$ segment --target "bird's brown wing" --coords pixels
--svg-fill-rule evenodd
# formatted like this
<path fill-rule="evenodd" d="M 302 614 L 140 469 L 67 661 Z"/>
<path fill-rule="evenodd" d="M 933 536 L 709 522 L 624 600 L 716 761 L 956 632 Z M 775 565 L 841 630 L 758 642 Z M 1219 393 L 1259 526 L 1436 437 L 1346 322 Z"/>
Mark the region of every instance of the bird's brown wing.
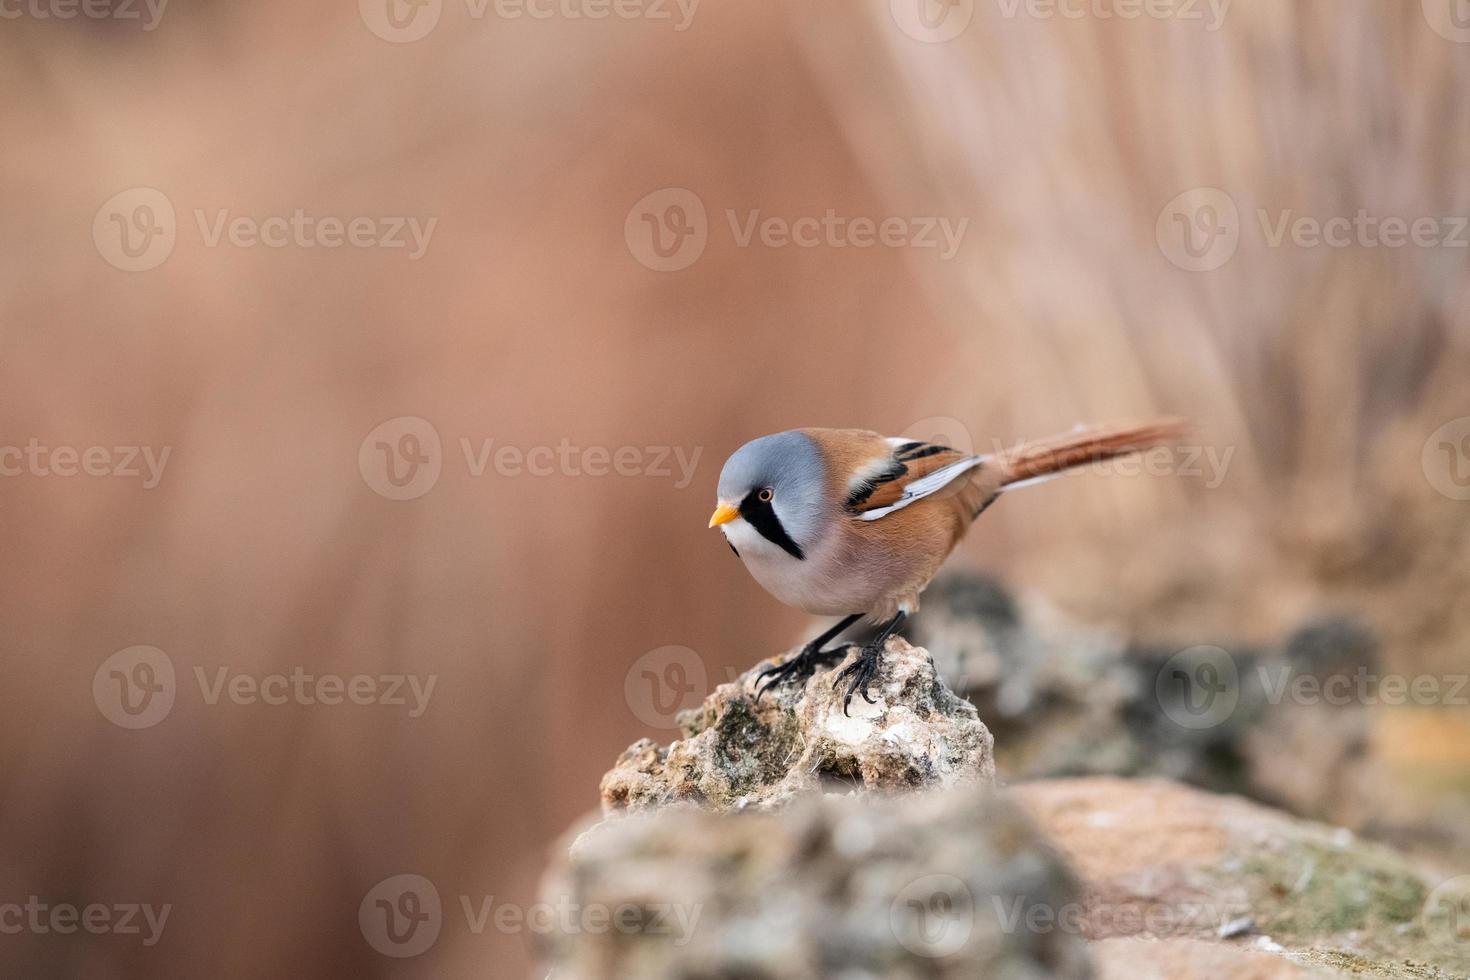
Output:
<path fill-rule="evenodd" d="M 849 513 L 870 520 L 883 516 L 907 501 L 941 492 L 948 485 L 959 480 L 976 465 L 972 456 L 949 447 L 920 441 L 885 440 L 888 444 L 888 452 L 862 471 L 849 490 L 845 505 Z"/>
<path fill-rule="evenodd" d="M 918 596 L 985 502 L 993 496 L 982 462 L 953 448 L 917 440 L 892 439 L 864 430 L 804 429 L 822 449 L 828 468 L 828 491 L 835 510 L 847 518 L 837 522 L 837 541 L 831 576 L 849 584 L 857 582 L 869 600 L 852 606 L 854 611 L 867 612 L 877 620 L 886 620 L 900 610 L 917 610 Z"/>

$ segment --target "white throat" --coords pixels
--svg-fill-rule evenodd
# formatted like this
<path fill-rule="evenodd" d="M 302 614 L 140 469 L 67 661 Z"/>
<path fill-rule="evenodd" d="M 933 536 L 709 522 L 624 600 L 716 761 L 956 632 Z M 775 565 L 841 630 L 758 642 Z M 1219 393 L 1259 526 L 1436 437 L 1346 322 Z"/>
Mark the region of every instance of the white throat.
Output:
<path fill-rule="evenodd" d="M 795 564 L 800 564 L 799 560 L 759 533 L 743 516 L 720 526 L 727 540 L 736 548 L 742 558 L 748 562 L 750 558 L 779 558 Z"/>

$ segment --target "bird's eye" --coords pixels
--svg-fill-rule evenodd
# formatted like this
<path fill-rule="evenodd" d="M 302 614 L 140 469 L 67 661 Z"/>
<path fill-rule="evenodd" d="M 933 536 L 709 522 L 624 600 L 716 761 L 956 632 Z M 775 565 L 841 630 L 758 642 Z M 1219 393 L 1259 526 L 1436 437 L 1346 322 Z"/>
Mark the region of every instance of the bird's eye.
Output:
<path fill-rule="evenodd" d="M 762 502 L 770 502 L 773 498 L 773 490 L 768 487 L 760 489 L 756 497 Z"/>

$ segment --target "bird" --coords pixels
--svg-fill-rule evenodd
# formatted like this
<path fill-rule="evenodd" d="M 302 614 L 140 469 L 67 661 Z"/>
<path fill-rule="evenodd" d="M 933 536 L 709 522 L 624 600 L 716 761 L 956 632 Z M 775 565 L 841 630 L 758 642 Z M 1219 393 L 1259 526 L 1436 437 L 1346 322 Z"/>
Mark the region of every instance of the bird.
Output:
<path fill-rule="evenodd" d="M 717 505 L 708 527 L 717 528 L 757 582 L 781 602 L 815 615 L 844 617 L 785 661 L 762 670 L 756 677 L 757 701 L 774 685 L 811 676 L 818 668 L 839 662 L 853 646 L 824 647 L 864 617 L 878 626 L 875 634 L 833 681 L 833 689 L 847 682 L 842 702 L 845 716 L 855 693 L 874 705 L 869 689 L 878 672 L 886 640 L 919 609 L 920 595 L 978 516 L 1003 493 L 1060 475 L 1071 469 L 1173 443 L 1184 433 L 1184 422 L 1171 418 L 1079 429 L 991 454 L 971 454 L 926 440 L 884 436 L 862 429 L 802 428 L 765 435 L 744 444 L 726 460 L 717 483 Z"/>

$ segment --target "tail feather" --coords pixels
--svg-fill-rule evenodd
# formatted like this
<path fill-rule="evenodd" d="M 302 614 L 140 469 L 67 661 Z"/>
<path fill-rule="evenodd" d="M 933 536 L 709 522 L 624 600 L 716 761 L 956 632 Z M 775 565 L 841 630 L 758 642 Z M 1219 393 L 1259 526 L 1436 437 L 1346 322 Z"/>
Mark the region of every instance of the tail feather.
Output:
<path fill-rule="evenodd" d="M 1003 466 L 1001 489 L 1013 488 L 1024 483 L 1039 481 L 1079 466 L 1111 459 L 1174 443 L 1186 433 L 1187 427 L 1182 419 L 1164 418 L 1141 423 L 1080 430 L 1022 445 L 1018 449 L 999 455 L 998 462 Z"/>

